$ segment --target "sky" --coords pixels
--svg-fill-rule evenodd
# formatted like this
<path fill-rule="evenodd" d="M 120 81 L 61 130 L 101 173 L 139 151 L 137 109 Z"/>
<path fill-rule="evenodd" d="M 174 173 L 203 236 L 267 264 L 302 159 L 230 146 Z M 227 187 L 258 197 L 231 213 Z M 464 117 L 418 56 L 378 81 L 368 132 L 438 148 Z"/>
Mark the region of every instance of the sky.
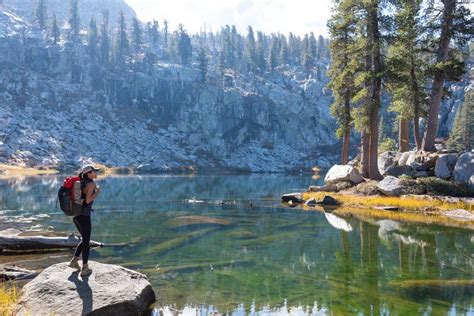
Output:
<path fill-rule="evenodd" d="M 286 35 L 290 32 L 300 35 L 311 32 L 317 35 L 328 36 L 326 24 L 330 14 L 331 0 L 125 0 L 137 13 L 140 20 L 145 21 L 156 19 L 161 23 L 165 18 L 170 24 L 170 29 L 174 30 L 179 23 L 183 23 L 188 32 L 195 33 L 204 29 L 205 23 L 207 30 L 217 31 L 223 25 L 235 25 L 240 32 L 245 34 L 249 25 L 253 27 L 254 31 L 259 30 L 268 33 L 281 33 Z"/>

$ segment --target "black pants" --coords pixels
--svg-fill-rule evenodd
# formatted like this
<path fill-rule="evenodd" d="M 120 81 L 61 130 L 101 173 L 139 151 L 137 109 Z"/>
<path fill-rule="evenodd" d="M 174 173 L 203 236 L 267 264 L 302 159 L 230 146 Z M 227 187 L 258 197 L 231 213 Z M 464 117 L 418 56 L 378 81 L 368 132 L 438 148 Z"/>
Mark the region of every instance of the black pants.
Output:
<path fill-rule="evenodd" d="M 91 224 L 91 216 L 80 215 L 73 218 L 74 223 L 79 231 L 81 235 L 82 239 L 78 245 L 75 252 L 74 256 L 78 257 L 82 254 L 83 264 L 87 264 L 89 256 L 90 248 Z"/>

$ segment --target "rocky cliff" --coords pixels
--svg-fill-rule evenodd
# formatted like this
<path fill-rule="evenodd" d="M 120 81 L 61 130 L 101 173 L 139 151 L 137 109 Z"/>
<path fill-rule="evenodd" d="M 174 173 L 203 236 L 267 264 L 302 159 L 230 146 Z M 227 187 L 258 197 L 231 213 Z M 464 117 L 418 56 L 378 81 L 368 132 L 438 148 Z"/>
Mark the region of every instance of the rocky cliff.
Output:
<path fill-rule="evenodd" d="M 86 159 L 114 166 L 138 167 L 144 171 L 170 171 L 180 169 L 232 169 L 254 171 L 281 171 L 307 169 L 315 165 L 326 167 L 336 159 L 338 148 L 334 135 L 335 125 L 328 110 L 332 95 L 324 88 L 324 82 L 306 75 L 296 67 L 279 67 L 274 73 L 263 76 L 243 75 L 227 70 L 225 87 L 211 72 L 205 85 L 199 81 L 199 72 L 196 68 L 161 62 L 152 64 L 140 63 L 125 75 L 106 74 L 97 80 L 85 60 L 85 47 L 77 46 L 72 49 L 65 44 L 53 45 L 46 42 L 43 36 L 24 20 L 5 8 L 0 14 L 0 64 L 0 138 L 1 144 L 0 161 L 35 166 L 74 167 Z M 78 59 L 82 79 L 80 83 L 72 83 L 68 60 L 71 50 Z"/>

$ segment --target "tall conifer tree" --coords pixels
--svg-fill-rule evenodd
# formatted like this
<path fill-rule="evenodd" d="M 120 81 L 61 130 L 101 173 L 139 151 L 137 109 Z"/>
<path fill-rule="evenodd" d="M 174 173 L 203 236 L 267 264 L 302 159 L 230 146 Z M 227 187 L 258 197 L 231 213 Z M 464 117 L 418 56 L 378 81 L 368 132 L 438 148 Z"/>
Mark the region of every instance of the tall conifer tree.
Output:
<path fill-rule="evenodd" d="M 38 26 L 41 30 L 46 30 L 47 26 L 47 15 L 46 0 L 37 0 L 37 4 L 35 12 L 35 21 Z"/>

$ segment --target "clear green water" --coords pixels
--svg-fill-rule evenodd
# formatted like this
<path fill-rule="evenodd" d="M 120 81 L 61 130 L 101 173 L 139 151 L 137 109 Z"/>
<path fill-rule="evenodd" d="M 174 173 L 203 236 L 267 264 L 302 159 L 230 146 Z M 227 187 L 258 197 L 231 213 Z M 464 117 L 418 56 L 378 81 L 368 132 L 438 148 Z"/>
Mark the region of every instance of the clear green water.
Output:
<path fill-rule="evenodd" d="M 101 262 L 118 264 L 146 273 L 157 294 L 156 312 L 171 313 L 177 310 L 186 314 L 233 313 L 239 315 L 249 313 L 261 314 L 404 315 L 474 315 L 474 287 L 465 283 L 474 279 L 474 233 L 470 230 L 372 220 L 365 222 L 352 218 L 340 218 L 320 212 L 286 208 L 279 203 L 281 193 L 299 191 L 316 182 L 309 177 L 271 175 L 221 176 L 176 176 L 110 177 L 99 181 L 104 193 L 96 203 L 93 218 L 93 239 L 107 243 L 137 241 L 132 247 L 95 249 L 91 258 Z M 0 180 L 0 229 L 14 226 L 28 228 L 33 226 L 65 231 L 75 231 L 71 221 L 55 209 L 55 195 L 62 177 L 39 177 L 19 179 Z M 458 284 L 433 284 L 416 287 L 412 280 L 464 280 Z M 51 257 L 51 261 L 64 261 L 64 257 Z M 194 198 L 203 202 L 188 202 Z"/>

